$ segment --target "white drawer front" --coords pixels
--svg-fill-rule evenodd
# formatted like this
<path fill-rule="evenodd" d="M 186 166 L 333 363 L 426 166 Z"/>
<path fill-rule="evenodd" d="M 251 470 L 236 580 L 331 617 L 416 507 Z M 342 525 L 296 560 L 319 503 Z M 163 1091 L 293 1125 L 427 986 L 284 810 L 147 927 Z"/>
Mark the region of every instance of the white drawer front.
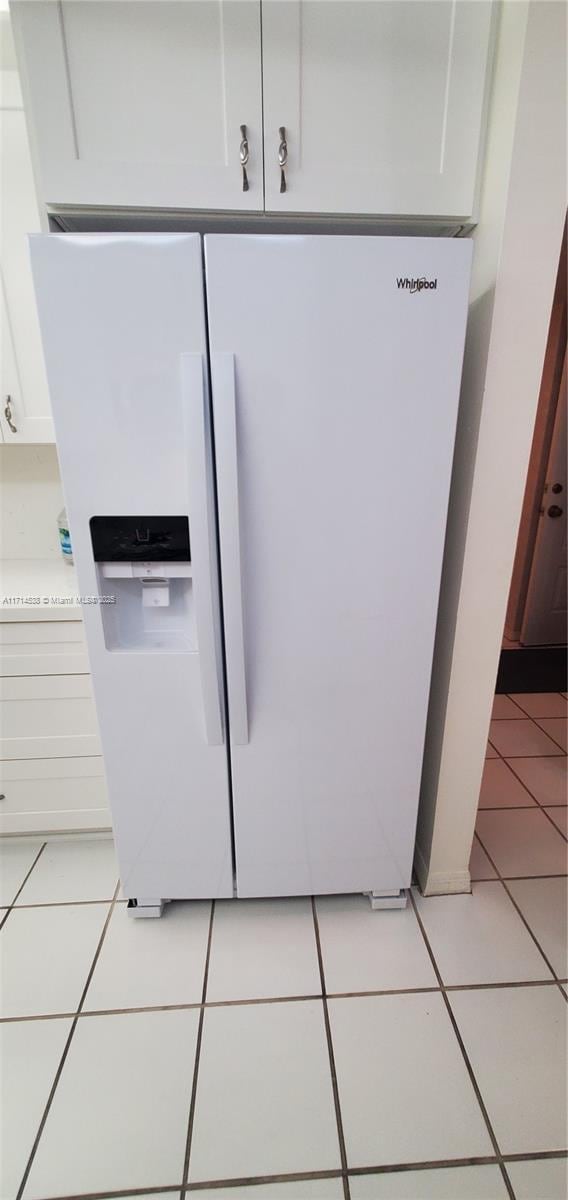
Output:
<path fill-rule="evenodd" d="M 51 676 L 28 676 L 8 678 L 0 680 L 0 759 L 17 759 L 99 755 L 100 751 L 95 709 L 89 675 L 55 675 Z"/>
<path fill-rule="evenodd" d="M 82 624 L 76 621 L 63 622 L 20 622 L 0 625 L 0 676 L 43 675 L 88 673 L 89 666 Z"/>
<path fill-rule="evenodd" d="M 79 643 L 84 646 L 85 639 L 82 621 L 73 620 L 71 621 L 38 621 L 0 622 L 0 647 L 10 646 L 14 643 L 64 642 Z"/>
<path fill-rule="evenodd" d="M 73 830 L 90 830 L 109 829 L 111 823 L 101 757 L 2 762 L 0 769 L 0 834 Z"/>

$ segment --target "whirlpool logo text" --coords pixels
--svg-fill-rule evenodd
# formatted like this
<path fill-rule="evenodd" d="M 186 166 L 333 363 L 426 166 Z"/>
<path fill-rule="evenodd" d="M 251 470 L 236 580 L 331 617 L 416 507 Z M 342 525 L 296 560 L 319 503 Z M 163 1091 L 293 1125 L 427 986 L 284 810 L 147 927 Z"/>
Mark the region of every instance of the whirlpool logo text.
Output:
<path fill-rule="evenodd" d="M 407 290 L 412 294 L 420 292 L 426 289 L 437 289 L 437 278 L 429 280 L 424 277 L 419 278 L 397 277 L 397 285 L 398 289 Z"/>

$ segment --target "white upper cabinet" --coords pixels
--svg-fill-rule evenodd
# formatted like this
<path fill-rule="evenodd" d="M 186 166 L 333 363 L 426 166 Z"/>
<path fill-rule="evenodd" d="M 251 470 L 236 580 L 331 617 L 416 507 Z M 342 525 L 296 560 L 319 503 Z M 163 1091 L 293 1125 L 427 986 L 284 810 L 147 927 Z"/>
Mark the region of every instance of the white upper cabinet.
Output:
<path fill-rule="evenodd" d="M 11 5 L 36 137 L 42 199 L 48 204 L 180 208 L 261 209 L 263 205 L 260 0 L 121 0 L 85 2 L 81 0 L 22 0 Z M 248 189 L 244 191 L 241 161 L 241 124 L 246 126 L 249 158 L 246 167 Z"/>
<path fill-rule="evenodd" d="M 272 211 L 323 212 L 468 217 L 473 214 L 490 54 L 492 3 L 482 0 L 263 0 L 263 58 L 266 208 Z M 284 192 L 279 156 L 281 126 L 287 132 L 280 156 L 286 159 Z"/>
<path fill-rule="evenodd" d="M 48 206 L 73 206 L 360 214 L 397 217 L 468 219 L 474 216 L 496 4 L 485 0 L 256 0 L 11 0 L 30 126 L 33 130 L 41 199 Z"/>
<path fill-rule="evenodd" d="M 54 438 L 48 389 L 29 258 L 27 233 L 40 230 L 40 225 L 23 107 L 17 71 L 9 65 L 10 32 L 7 15 L 3 15 L 0 24 L 2 63 L 0 71 L 0 199 L 1 221 L 0 274 L 1 278 L 0 317 L 1 330 L 0 377 L 0 429 L 4 442 L 52 442 Z"/>

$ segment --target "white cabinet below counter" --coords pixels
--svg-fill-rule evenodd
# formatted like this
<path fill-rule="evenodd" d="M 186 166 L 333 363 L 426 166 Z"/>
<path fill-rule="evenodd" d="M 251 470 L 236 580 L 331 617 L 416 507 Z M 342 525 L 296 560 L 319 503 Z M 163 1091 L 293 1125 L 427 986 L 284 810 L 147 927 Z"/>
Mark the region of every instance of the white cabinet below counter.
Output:
<path fill-rule="evenodd" d="M 0 834 L 15 834 L 86 831 L 99 831 L 111 828 L 102 760 L 99 756 L 77 758 L 23 759 L 0 761 Z"/>
<path fill-rule="evenodd" d="M 36 607 L 15 603 L 0 611 L 0 835 L 106 830 L 111 824 L 86 647 L 79 605 L 65 602 L 74 600 L 75 573 L 67 564 L 49 560 L 12 560 L 0 563 L 3 596 L 22 601 L 38 597 L 53 601 Z"/>
<path fill-rule="evenodd" d="M 0 760 L 57 757 L 78 757 L 100 754 L 95 708 L 89 675 L 43 675 L 36 676 L 9 677 L 0 680 Z"/>

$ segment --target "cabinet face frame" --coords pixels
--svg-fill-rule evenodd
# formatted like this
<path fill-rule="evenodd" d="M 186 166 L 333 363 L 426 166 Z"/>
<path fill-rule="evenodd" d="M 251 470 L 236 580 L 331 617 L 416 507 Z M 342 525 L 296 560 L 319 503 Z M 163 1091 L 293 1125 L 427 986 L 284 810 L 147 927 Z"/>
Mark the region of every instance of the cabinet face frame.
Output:
<path fill-rule="evenodd" d="M 224 146 L 220 163 L 191 160 L 191 132 L 188 127 L 188 156 L 152 156 L 151 139 L 148 144 L 148 155 L 122 160 L 117 152 L 107 159 L 88 156 L 89 129 L 93 132 L 89 89 L 97 80 L 84 81 L 81 75 L 81 19 L 89 19 L 91 9 L 100 8 L 111 23 L 121 9 L 123 22 L 129 10 L 138 22 L 144 9 L 155 22 L 158 11 L 163 25 L 171 24 L 171 36 L 177 39 L 179 66 L 179 26 L 184 6 L 164 0 L 136 5 L 129 0 L 115 0 L 109 5 L 84 5 L 62 0 L 23 0 L 12 4 L 12 17 L 28 110 L 34 114 L 38 175 L 44 204 L 91 205 L 118 208 L 134 206 L 157 208 L 213 208 L 240 211 L 262 211 L 263 203 L 261 43 L 260 0 L 219 0 L 215 6 L 207 0 L 197 1 L 196 8 L 216 10 L 219 22 L 219 70 L 223 84 L 219 136 Z M 247 169 L 248 190 L 244 190 L 240 153 L 242 124 L 246 125 L 249 154 Z M 115 62 L 110 61 L 107 85 L 120 93 L 121 83 Z M 136 128 L 144 127 L 144 107 L 137 115 L 133 108 L 141 93 L 134 94 L 132 120 Z M 206 95 L 194 125 L 207 118 L 208 102 Z M 145 96 L 146 118 L 152 110 L 152 98 Z M 160 90 L 159 74 L 154 85 L 154 97 Z"/>
<path fill-rule="evenodd" d="M 3 221 L 0 272 L 0 319 L 2 354 L 0 405 L 0 443 L 47 443 L 55 441 L 50 413 L 49 397 L 28 252 L 27 233 L 38 231 L 40 226 L 20 85 L 17 71 L 3 68 L 0 72 L 0 143 L 2 151 L 2 207 Z"/>
<path fill-rule="evenodd" d="M 424 107 L 439 105 L 438 169 L 416 169 L 403 163 L 373 164 L 371 139 L 367 151 L 360 147 L 360 160 L 350 152 L 356 120 L 348 121 L 350 86 L 348 80 L 338 81 L 336 96 L 329 95 L 329 114 L 325 115 L 326 97 L 321 96 L 321 110 L 311 114 L 305 80 L 310 68 L 310 47 L 306 48 L 306 6 L 299 0 L 263 0 L 263 97 L 265 140 L 265 188 L 267 212 L 331 212 L 342 214 L 378 212 L 385 216 L 456 217 L 461 223 L 470 220 L 475 213 L 491 77 L 492 56 L 499 6 L 489 0 L 446 0 L 447 57 L 444 84 L 435 89 L 441 95 L 423 96 Z M 286 190 L 282 193 L 278 151 L 280 126 L 286 128 Z M 307 140 L 313 146 L 320 132 L 330 151 L 315 162 L 306 149 Z M 333 109 L 345 115 L 343 134 L 333 128 Z M 355 4 L 330 5 L 331 15 L 343 8 L 355 14 Z M 377 109 L 377 132 L 384 134 L 386 125 L 381 126 L 381 112 Z M 401 22 L 410 10 L 404 3 L 400 7 Z M 324 5 L 310 4 L 314 13 Z M 370 14 L 377 11 L 372 4 L 366 5 Z M 308 136 L 310 114 L 314 120 Z M 391 137 L 397 138 L 395 124 Z"/>

